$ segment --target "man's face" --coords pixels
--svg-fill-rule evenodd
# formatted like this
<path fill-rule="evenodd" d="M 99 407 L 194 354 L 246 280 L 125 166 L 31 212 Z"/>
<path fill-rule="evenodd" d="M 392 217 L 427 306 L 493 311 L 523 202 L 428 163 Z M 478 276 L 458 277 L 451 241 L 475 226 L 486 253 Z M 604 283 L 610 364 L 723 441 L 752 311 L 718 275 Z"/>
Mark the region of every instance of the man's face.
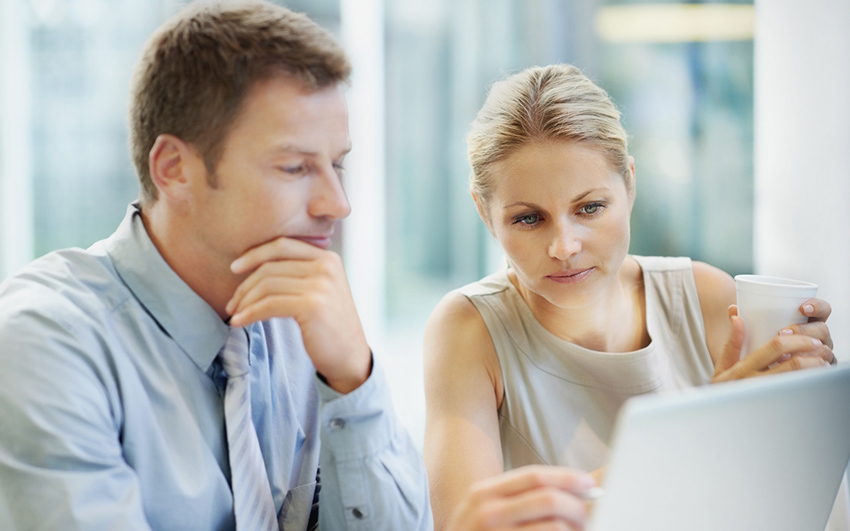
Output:
<path fill-rule="evenodd" d="M 198 238 L 198 256 L 227 265 L 248 249 L 282 236 L 300 239 L 324 248 L 328 247 L 335 222 L 350 213 L 350 207 L 342 187 L 341 179 L 343 159 L 350 148 L 347 105 L 341 89 L 335 85 L 310 93 L 299 81 L 280 75 L 256 85 L 248 94 L 241 111 L 226 139 L 223 152 L 210 185 L 205 178 L 193 181 L 191 229 Z"/>

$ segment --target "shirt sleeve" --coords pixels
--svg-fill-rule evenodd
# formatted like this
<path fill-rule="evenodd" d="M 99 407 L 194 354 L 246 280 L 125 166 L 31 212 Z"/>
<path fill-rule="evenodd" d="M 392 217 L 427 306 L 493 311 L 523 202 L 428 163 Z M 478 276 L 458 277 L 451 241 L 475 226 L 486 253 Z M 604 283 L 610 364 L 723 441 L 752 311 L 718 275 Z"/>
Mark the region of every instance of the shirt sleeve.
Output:
<path fill-rule="evenodd" d="M 432 530 L 433 526 L 427 481 L 422 459 L 409 436 L 396 419 L 388 386 L 381 365 L 375 359 L 371 375 L 364 384 L 343 396 L 316 378 L 320 398 L 321 446 L 320 460 L 321 474 L 321 489 L 319 497 L 319 526 L 321 530 Z"/>
<path fill-rule="evenodd" d="M 93 331 L 74 328 L 72 319 L 51 319 L 44 314 L 25 311 L 11 314 L 0 312 L 0 441 L 0 520 L 4 529 L 109 529 L 148 530 L 136 475 L 123 459 L 120 438 L 120 418 L 112 406 L 118 398 L 114 383 L 110 384 L 109 365 L 97 359 L 97 340 Z"/>

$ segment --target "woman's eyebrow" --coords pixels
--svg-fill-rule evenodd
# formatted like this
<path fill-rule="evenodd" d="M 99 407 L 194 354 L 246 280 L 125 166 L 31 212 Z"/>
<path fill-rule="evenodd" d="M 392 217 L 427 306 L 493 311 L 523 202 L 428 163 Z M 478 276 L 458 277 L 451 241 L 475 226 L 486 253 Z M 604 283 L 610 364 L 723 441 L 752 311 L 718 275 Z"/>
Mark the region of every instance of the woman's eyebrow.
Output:
<path fill-rule="evenodd" d="M 602 191 L 608 191 L 610 187 L 597 187 L 588 190 L 582 193 L 575 197 L 572 201 L 580 201 L 584 199 L 591 194 L 595 192 Z M 523 201 L 517 201 L 504 206 L 505 209 L 511 208 L 519 206 L 536 209 L 541 208 L 537 204 L 529 202 Z"/>

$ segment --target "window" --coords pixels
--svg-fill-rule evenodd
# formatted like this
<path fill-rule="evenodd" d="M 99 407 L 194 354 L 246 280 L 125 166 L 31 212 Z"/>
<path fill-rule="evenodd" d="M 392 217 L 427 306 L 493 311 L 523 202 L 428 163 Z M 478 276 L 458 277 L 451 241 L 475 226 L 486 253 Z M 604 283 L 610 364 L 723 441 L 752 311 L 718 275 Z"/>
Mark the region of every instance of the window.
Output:
<path fill-rule="evenodd" d="M 382 344 L 402 414 L 415 437 L 421 436 L 422 396 L 410 391 L 421 387 L 421 342 L 425 319 L 445 292 L 475 280 L 501 266 L 501 253 L 480 221 L 468 193 L 465 135 L 492 81 L 535 64 L 570 61 L 608 90 L 623 112 L 639 177 L 634 210 L 632 252 L 639 254 L 686 255 L 715 264 L 732 274 L 752 270 L 753 45 L 747 36 L 721 41 L 656 42 L 651 39 L 619 41 L 598 31 L 600 13 L 611 5 L 603 1 L 521 0 L 384 0 L 383 5 L 383 93 L 385 173 L 378 185 L 385 200 L 385 221 L 367 234 L 344 234 L 350 243 L 358 238 L 380 239 L 386 252 L 374 296 L 381 300 L 377 343 Z M 140 2 L 129 0 L 0 0 L 3 35 L 0 47 L 0 82 L 4 97 L 0 122 L 1 278 L 34 257 L 61 247 L 89 245 L 113 232 L 139 187 L 127 149 L 126 104 L 130 75 L 142 45 L 155 27 L 180 6 L 175 0 Z M 369 16 L 354 3 L 345 11 L 339 4 L 353 0 L 302 0 L 283 3 L 310 16 L 333 33 L 344 34 L 345 12 Z M 361 79 L 367 90 L 378 90 L 373 81 Z M 359 284 L 358 271 L 349 281 Z M 347 186 L 357 187 L 356 175 Z"/>

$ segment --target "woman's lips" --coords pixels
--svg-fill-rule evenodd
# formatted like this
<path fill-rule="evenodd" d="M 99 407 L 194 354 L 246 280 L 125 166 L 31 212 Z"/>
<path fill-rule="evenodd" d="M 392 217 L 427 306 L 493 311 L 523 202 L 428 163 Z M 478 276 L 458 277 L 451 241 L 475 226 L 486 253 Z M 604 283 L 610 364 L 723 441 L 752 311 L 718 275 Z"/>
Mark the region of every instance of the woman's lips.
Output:
<path fill-rule="evenodd" d="M 591 273 L 595 270 L 595 266 L 587 269 L 579 270 L 562 271 L 545 277 L 557 283 L 568 284 L 572 284 L 581 282 Z"/>

